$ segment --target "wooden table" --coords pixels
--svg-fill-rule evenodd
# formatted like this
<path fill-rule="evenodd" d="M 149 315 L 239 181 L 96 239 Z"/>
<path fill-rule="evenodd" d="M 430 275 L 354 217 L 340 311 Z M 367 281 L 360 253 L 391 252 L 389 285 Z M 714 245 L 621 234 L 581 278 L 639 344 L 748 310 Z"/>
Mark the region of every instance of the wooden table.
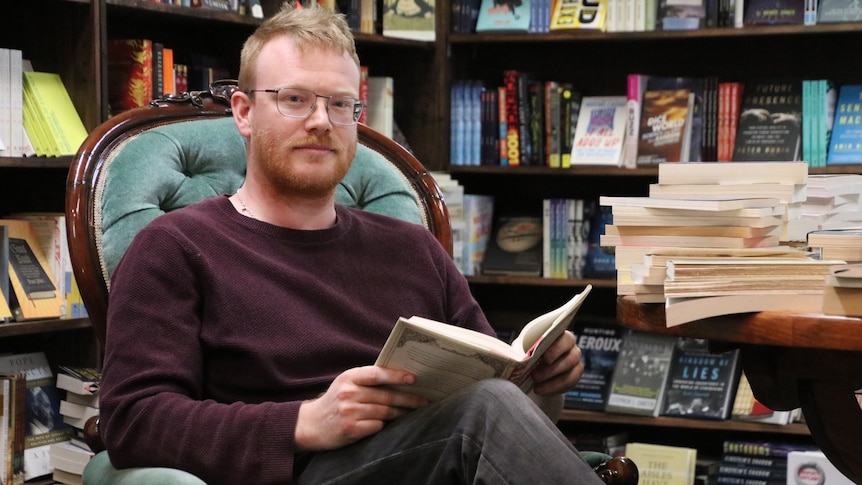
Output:
<path fill-rule="evenodd" d="M 617 301 L 617 318 L 622 325 L 639 330 L 728 343 L 741 349 L 743 367 L 757 399 L 774 410 L 788 410 L 801 407 L 815 442 L 835 466 L 856 483 L 862 484 L 862 412 L 854 394 L 855 390 L 862 388 L 862 319 L 811 314 L 793 314 L 781 312 L 763 312 L 712 318 L 669 328 L 665 326 L 664 306 L 660 304 L 638 304 L 630 296 L 620 296 Z"/>

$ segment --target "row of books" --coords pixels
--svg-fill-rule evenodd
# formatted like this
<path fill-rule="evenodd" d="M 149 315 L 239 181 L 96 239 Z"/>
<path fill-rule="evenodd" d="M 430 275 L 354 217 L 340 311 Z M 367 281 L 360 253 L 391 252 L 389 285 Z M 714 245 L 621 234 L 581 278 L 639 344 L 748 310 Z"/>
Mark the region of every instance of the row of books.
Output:
<path fill-rule="evenodd" d="M 451 88 L 451 161 L 452 165 L 541 166 L 564 169 L 572 165 L 606 165 L 633 168 L 667 162 L 711 161 L 806 161 L 811 167 L 862 163 L 862 84 L 838 85 L 827 79 L 806 80 L 788 79 L 755 80 L 747 82 L 723 81 L 716 77 L 694 78 L 628 74 L 626 82 L 626 95 L 584 96 L 570 83 L 539 79 L 532 73 L 508 70 L 504 72 L 502 85 L 488 86 L 479 80 L 455 81 Z"/>
<path fill-rule="evenodd" d="M 706 341 L 654 334 L 624 329 L 616 325 L 582 320 L 575 323 L 574 329 L 578 345 L 584 356 L 585 371 L 577 386 L 565 394 L 565 408 L 573 409 L 650 416 L 663 416 L 707 420 L 736 420 L 781 425 L 789 424 L 802 418 L 800 410 L 778 411 L 770 409 L 755 399 L 741 366 L 738 349 L 720 352 L 711 352 Z"/>
<path fill-rule="evenodd" d="M 701 457 L 696 449 L 683 446 L 674 446 L 650 443 L 627 443 L 624 454 L 638 464 L 640 476 L 653 482 L 668 485 L 716 484 L 725 485 L 794 485 L 805 483 L 848 485 L 853 483 L 830 463 L 822 451 L 810 446 L 788 442 L 761 442 L 737 440 L 725 440 L 721 458 Z"/>
<path fill-rule="evenodd" d="M 862 7 L 843 0 L 702 0 L 686 1 L 660 0 L 605 0 L 590 2 L 579 0 L 520 0 L 516 2 L 496 2 L 492 0 L 454 0 L 453 5 L 453 33 L 464 34 L 488 32 L 512 32 L 537 33 L 573 29 L 584 29 L 608 32 L 637 32 L 663 30 L 694 30 L 721 27 L 741 27 L 763 25 L 813 25 L 819 23 L 862 21 Z"/>
<path fill-rule="evenodd" d="M 87 132 L 71 100 L 59 74 L 34 71 L 29 61 L 23 58 L 23 52 L 16 49 L 0 48 L 0 156 L 28 156 L 32 155 L 49 156 L 72 155 L 87 136 Z"/>
<path fill-rule="evenodd" d="M 129 109 L 145 106 L 152 100 L 166 95 L 182 93 L 191 90 L 207 89 L 213 81 L 231 77 L 219 60 L 195 54 L 187 54 L 179 57 L 172 48 L 166 46 L 162 43 L 148 38 L 130 38 L 128 39 L 109 39 L 107 50 L 108 82 L 108 98 L 111 112 L 116 114 Z"/>
<path fill-rule="evenodd" d="M 150 0 L 151 2 L 193 8 L 202 8 L 230 12 L 254 17 L 255 18 L 263 18 L 263 11 L 259 0 Z"/>
<path fill-rule="evenodd" d="M 11 320 L 22 321 L 40 319 L 65 318 L 83 318 L 88 315 L 72 270 L 66 231 L 65 215 L 61 213 L 19 213 L 5 219 L 0 219 L 0 322 Z"/>

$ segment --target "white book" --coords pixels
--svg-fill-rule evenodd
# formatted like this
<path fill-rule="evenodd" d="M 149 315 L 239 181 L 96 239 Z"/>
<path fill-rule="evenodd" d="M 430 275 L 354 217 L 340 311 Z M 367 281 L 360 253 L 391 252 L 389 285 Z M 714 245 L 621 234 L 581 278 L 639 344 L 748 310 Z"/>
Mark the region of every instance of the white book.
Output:
<path fill-rule="evenodd" d="M 390 138 L 393 138 L 394 128 L 394 78 L 387 76 L 370 76 L 368 79 L 368 88 L 367 125 L 372 128 Z"/>
<path fill-rule="evenodd" d="M 12 131 L 11 108 L 11 71 L 10 49 L 0 47 L 0 156 L 5 157 L 12 156 Z"/>

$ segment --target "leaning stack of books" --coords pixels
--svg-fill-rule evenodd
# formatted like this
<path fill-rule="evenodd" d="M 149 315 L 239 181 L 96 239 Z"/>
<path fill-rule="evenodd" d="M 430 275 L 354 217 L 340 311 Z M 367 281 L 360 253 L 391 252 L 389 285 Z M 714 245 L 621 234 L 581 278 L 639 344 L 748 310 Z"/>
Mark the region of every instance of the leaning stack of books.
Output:
<path fill-rule="evenodd" d="M 862 174 L 825 174 L 809 176 L 807 197 L 801 208 L 801 224 L 807 227 L 809 231 L 816 230 L 839 229 L 862 226 Z"/>
<path fill-rule="evenodd" d="M 88 419 L 99 414 L 98 392 L 100 377 L 100 373 L 97 369 L 67 366 L 59 366 L 57 376 L 57 388 L 65 391 L 65 398 L 61 400 L 59 410 L 64 422 L 74 428 L 75 433 L 69 441 L 55 444 L 50 449 L 51 462 L 54 468 L 53 479 L 58 482 L 71 485 L 83 483 L 81 477 L 84 468 L 94 454 L 83 438 L 83 430 Z"/>

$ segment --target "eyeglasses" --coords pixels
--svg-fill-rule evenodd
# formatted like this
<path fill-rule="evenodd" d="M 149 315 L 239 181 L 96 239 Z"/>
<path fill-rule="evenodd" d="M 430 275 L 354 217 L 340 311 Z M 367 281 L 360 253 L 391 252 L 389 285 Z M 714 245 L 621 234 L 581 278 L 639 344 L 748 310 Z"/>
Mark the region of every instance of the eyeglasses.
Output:
<path fill-rule="evenodd" d="M 346 96 L 331 96 L 321 95 L 308 90 L 292 88 L 279 88 L 275 89 L 267 89 L 247 90 L 246 93 L 265 92 L 275 94 L 277 109 L 282 116 L 293 118 L 308 118 L 317 107 L 317 98 L 326 98 L 326 108 L 330 121 L 336 125 L 349 126 L 357 123 L 364 108 L 364 104 L 359 99 Z"/>

